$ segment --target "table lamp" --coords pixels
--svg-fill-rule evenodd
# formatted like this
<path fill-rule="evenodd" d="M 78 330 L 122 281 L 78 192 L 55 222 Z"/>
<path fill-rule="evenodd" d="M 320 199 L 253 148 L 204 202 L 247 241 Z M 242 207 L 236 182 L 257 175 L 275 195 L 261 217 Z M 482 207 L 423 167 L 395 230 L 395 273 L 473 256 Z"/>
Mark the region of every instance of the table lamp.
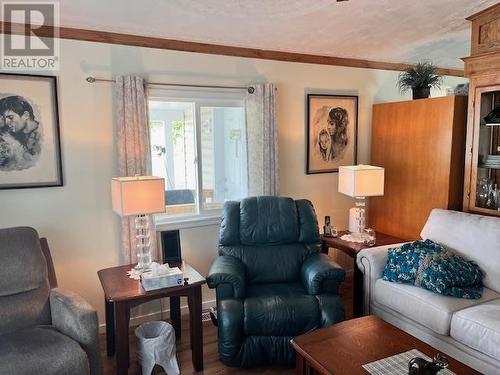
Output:
<path fill-rule="evenodd" d="M 118 177 L 112 178 L 111 188 L 112 190 L 112 210 L 122 217 L 136 216 L 135 221 L 136 241 L 138 262 L 136 269 L 144 271 L 150 269 L 152 261 L 150 243 L 150 234 L 149 221 L 146 214 L 165 213 L 165 183 L 163 178 L 151 176 L 135 176 L 133 177 Z"/>
<path fill-rule="evenodd" d="M 384 168 L 367 165 L 358 165 L 356 166 L 343 166 L 339 167 L 338 187 L 339 192 L 356 199 L 355 207 L 350 208 L 349 213 L 349 230 L 355 238 L 364 239 L 366 236 L 364 230 L 366 226 L 365 203 L 365 197 L 380 196 L 384 196 Z"/>

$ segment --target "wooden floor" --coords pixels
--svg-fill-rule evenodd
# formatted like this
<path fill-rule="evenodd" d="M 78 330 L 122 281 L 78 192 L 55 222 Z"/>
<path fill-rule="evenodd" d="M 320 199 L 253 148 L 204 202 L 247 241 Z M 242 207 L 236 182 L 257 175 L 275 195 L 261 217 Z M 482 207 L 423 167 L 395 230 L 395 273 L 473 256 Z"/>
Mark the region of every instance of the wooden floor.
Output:
<path fill-rule="evenodd" d="M 277 368 L 273 369 L 260 369 L 244 370 L 237 368 L 232 368 L 224 366 L 218 359 L 217 342 L 217 333 L 216 329 L 211 322 L 204 322 L 204 372 L 195 372 L 192 365 L 191 358 L 191 351 L 189 345 L 189 330 L 184 328 L 189 326 L 187 319 L 183 324 L 183 328 L 180 342 L 177 342 L 177 358 L 181 374 L 291 374 L 295 374 L 294 369 L 281 369 Z M 107 375 L 115 374 L 115 364 L 114 357 L 109 358 L 106 356 L 105 343 L 105 337 L 103 334 L 101 340 L 101 351 L 104 362 L 104 374 Z M 131 329 L 130 342 L 130 355 L 131 361 L 129 370 L 129 374 L 141 374 L 139 364 L 135 362 L 136 339 Z M 153 374 L 165 374 L 161 367 L 156 366 Z"/>
<path fill-rule="evenodd" d="M 230 368 L 225 366 L 218 360 L 217 339 L 217 330 L 210 321 L 204 323 L 204 371 L 198 373 L 194 371 L 191 360 L 191 352 L 189 342 L 189 325 L 187 320 L 183 321 L 181 339 L 177 343 L 177 358 L 181 374 L 291 374 L 295 374 L 295 369 L 272 368 L 245 370 L 237 368 Z M 347 318 L 352 318 L 352 277 L 352 273 L 348 273 L 347 279 L 342 285 L 340 292 L 341 298 L 345 308 Z M 106 357 L 105 335 L 103 333 L 100 338 L 101 353 L 104 363 L 104 374 L 107 375 L 115 374 L 115 362 L 114 357 Z M 136 362 L 136 339 L 131 326 L 130 335 L 130 363 L 129 374 L 140 374 L 140 368 Z M 154 374 L 166 374 L 160 367 L 156 366 Z"/>

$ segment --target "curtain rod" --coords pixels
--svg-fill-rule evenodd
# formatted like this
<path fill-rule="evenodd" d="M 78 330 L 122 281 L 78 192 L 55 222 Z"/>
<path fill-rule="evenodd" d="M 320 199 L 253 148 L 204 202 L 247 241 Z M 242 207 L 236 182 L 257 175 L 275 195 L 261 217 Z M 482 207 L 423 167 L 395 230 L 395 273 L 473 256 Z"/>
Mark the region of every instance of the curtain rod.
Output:
<path fill-rule="evenodd" d="M 252 95 L 255 91 L 255 88 L 251 86 L 233 86 L 211 85 L 202 85 L 186 84 L 166 83 L 150 82 L 145 83 L 148 85 L 162 86 L 185 87 L 210 88 L 217 89 L 226 89 L 245 90 Z M 105 79 L 97 78 L 90 76 L 86 78 L 86 81 L 90 83 L 99 82 L 116 82 L 112 79 Z"/>

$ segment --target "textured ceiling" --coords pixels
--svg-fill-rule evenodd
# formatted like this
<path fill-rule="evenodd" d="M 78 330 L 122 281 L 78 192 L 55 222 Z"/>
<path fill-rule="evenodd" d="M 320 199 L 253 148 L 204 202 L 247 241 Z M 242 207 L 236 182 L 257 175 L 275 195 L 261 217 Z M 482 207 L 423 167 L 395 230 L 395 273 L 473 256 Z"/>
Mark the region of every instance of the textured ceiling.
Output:
<path fill-rule="evenodd" d="M 468 55 L 470 47 L 470 23 L 463 18 L 498 2 L 494 0 L 353 0 L 338 3 L 334 0 L 104 0 L 65 0 L 60 2 L 62 26 L 76 27 L 218 44 L 293 52 L 393 62 L 414 62 L 428 58 L 441 67 L 464 68 L 460 58 Z"/>

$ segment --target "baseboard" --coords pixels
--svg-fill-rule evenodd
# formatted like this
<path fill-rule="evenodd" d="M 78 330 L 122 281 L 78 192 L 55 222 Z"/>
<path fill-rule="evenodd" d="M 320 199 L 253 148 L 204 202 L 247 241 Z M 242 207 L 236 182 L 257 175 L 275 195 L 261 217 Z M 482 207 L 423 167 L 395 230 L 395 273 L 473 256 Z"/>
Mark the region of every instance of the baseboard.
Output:
<path fill-rule="evenodd" d="M 158 311 L 153 313 L 131 317 L 130 322 L 130 326 L 137 326 L 145 322 L 150 321 L 157 320 L 161 320 L 162 316 L 162 312 Z M 202 304 L 202 313 L 206 313 L 211 308 L 216 306 L 216 300 L 215 299 L 211 300 L 205 301 Z M 188 305 L 181 305 L 181 315 L 189 315 Z M 99 333 L 105 333 L 105 322 L 99 325 Z M 170 317 L 170 309 L 163 309 L 163 317 Z"/>

